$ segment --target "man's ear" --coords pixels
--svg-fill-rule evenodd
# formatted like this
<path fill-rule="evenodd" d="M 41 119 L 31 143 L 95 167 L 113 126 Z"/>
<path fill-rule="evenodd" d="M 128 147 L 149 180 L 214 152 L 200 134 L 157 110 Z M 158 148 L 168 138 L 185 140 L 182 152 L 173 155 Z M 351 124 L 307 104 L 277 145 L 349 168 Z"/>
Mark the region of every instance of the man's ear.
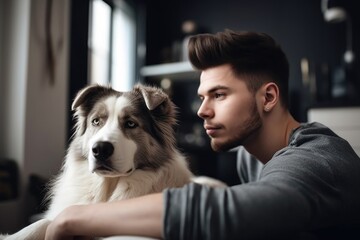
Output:
<path fill-rule="evenodd" d="M 276 83 L 272 82 L 268 82 L 270 83 L 267 83 L 262 86 L 263 92 L 264 101 L 263 104 L 263 110 L 266 112 L 270 112 L 277 103 L 279 100 L 279 89 Z"/>

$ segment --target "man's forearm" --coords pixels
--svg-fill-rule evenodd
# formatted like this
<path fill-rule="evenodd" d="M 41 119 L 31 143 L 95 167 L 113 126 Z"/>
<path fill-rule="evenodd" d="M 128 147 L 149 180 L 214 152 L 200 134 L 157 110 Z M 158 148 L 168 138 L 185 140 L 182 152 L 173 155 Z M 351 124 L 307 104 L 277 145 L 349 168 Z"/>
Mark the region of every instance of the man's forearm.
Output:
<path fill-rule="evenodd" d="M 67 209 L 58 216 L 55 220 L 52 227 L 48 228 L 47 239 L 51 237 L 57 238 L 59 236 L 102 236 L 102 237 L 118 235 L 131 235 L 146 236 L 158 238 L 162 236 L 163 197 L 162 193 L 144 196 L 139 198 L 108 203 L 99 203 L 95 204 L 74 206 Z"/>

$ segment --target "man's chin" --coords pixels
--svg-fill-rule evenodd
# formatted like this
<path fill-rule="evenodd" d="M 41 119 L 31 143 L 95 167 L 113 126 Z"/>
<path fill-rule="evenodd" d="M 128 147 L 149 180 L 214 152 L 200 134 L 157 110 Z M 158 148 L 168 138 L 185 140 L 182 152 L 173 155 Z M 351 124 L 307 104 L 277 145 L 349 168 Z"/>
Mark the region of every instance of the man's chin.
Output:
<path fill-rule="evenodd" d="M 221 143 L 217 143 L 214 141 L 211 142 L 211 147 L 213 151 L 218 152 L 226 152 L 234 148 L 239 146 L 241 144 L 236 144 L 232 143 L 232 144 Z"/>

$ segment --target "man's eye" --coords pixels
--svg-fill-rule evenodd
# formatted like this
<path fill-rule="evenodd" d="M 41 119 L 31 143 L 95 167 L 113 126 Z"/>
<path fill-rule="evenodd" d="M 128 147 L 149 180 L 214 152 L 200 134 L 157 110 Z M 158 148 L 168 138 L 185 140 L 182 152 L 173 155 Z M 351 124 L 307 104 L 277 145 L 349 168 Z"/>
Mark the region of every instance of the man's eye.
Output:
<path fill-rule="evenodd" d="M 225 94 L 219 93 L 215 93 L 214 97 L 215 95 L 215 98 L 219 98 L 225 96 Z"/>
<path fill-rule="evenodd" d="M 91 122 L 93 126 L 99 126 L 100 124 L 100 118 L 94 118 Z"/>
<path fill-rule="evenodd" d="M 130 120 L 129 120 L 125 122 L 125 127 L 128 128 L 132 129 L 133 128 L 137 127 L 137 124 L 134 122 Z"/>

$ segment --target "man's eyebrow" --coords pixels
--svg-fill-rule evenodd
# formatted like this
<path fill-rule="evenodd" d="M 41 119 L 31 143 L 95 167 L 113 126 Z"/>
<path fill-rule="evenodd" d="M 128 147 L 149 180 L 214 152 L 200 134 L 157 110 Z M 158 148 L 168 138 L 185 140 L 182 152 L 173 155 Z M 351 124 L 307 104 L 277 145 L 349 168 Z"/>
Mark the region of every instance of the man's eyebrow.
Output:
<path fill-rule="evenodd" d="M 208 92 L 205 93 L 210 94 L 219 90 L 228 90 L 229 88 L 229 87 L 222 85 L 217 85 L 213 87 L 206 91 Z M 199 94 L 198 92 L 198 96 L 201 97 L 202 95 L 203 94 Z"/>
<path fill-rule="evenodd" d="M 216 85 L 218 86 L 215 86 L 207 91 L 209 92 L 207 93 L 212 93 L 218 90 L 225 90 L 230 89 L 226 86 L 220 85 Z"/>

